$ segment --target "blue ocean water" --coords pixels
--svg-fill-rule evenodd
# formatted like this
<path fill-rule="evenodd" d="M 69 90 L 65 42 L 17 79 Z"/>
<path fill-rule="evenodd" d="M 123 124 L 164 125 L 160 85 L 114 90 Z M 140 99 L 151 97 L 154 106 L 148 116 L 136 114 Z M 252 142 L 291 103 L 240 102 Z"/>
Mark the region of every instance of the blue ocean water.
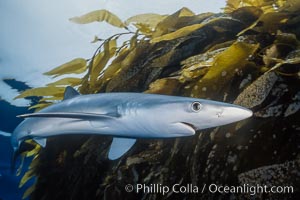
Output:
<path fill-rule="evenodd" d="M 21 199 L 28 186 L 28 184 L 21 188 L 18 187 L 21 177 L 22 179 L 22 174 L 18 176 L 11 172 L 11 166 L 10 164 L 12 156 L 12 149 L 10 143 L 10 137 L 4 137 L 0 135 L 0 200 L 17 200 Z M 12 133 L 14 129 L 22 120 L 16 117 L 17 115 L 30 112 L 27 107 L 17 107 L 12 105 L 6 101 L 0 100 L 0 130 L 6 132 Z M 30 88 L 23 83 L 13 80 L 6 80 L 5 82 L 13 88 L 19 90 L 17 91 L 21 91 Z M 23 168 L 23 174 L 30 161 L 28 159 Z"/>

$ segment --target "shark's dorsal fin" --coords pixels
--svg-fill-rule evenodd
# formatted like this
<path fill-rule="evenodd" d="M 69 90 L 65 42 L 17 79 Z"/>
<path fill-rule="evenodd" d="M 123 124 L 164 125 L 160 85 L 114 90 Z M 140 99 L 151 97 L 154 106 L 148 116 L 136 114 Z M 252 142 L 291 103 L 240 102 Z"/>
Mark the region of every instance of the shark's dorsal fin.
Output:
<path fill-rule="evenodd" d="M 64 97 L 63 101 L 64 100 L 70 99 L 76 96 L 80 95 L 80 93 L 76 91 L 73 87 L 69 86 L 67 86 L 64 93 Z"/>
<path fill-rule="evenodd" d="M 66 118 L 83 119 L 87 120 L 100 119 L 113 119 L 119 116 L 106 115 L 104 114 L 89 113 L 85 113 L 69 112 L 53 112 L 47 113 L 39 112 L 37 113 L 32 113 L 20 115 L 16 116 L 18 117 L 25 118 L 36 117 L 55 118 Z"/>
<path fill-rule="evenodd" d="M 45 146 L 46 148 L 46 144 L 47 140 L 46 138 L 34 138 L 34 141 L 44 148 Z"/>
<path fill-rule="evenodd" d="M 127 152 L 135 143 L 136 141 L 136 139 L 126 138 L 113 138 L 108 155 L 108 157 L 110 160 L 114 160 L 117 159 Z"/>

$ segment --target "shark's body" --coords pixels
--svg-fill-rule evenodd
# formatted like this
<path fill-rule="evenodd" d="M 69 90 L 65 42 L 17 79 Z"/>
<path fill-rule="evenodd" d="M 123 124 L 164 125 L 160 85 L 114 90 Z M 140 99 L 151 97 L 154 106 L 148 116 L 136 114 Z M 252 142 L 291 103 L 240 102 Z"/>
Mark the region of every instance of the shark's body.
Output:
<path fill-rule="evenodd" d="M 29 139 L 33 139 L 42 146 L 46 146 L 46 139 L 51 136 L 70 134 L 87 134 L 110 135 L 114 137 L 108 157 L 111 159 L 116 159 L 123 155 L 135 142 L 136 138 L 167 138 L 189 136 L 194 135 L 197 130 L 228 124 L 237 121 L 250 117 L 253 113 L 245 108 L 230 104 L 207 100 L 192 98 L 150 94 L 132 93 L 110 93 L 86 95 L 79 95 L 73 88 L 67 87 L 64 101 L 50 106 L 36 113 L 21 115 L 20 117 L 26 118 L 14 131 L 11 139 L 13 148 L 16 150 L 22 141 Z"/>

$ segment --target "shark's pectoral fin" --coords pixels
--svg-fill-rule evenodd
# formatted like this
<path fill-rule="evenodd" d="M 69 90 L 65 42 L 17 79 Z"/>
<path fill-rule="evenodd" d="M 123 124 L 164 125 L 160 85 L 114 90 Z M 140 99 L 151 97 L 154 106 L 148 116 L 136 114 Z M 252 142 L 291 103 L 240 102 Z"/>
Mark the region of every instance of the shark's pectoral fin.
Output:
<path fill-rule="evenodd" d="M 108 158 L 111 160 L 113 160 L 117 159 L 127 152 L 135 143 L 136 141 L 136 139 L 122 138 L 113 138 L 112 145 L 111 143 L 110 149 L 108 154 Z"/>
<path fill-rule="evenodd" d="M 46 142 L 47 142 L 46 138 L 34 138 L 34 141 L 44 148 L 45 146 L 46 148 Z"/>
<path fill-rule="evenodd" d="M 108 119 L 112 119 L 117 117 L 119 116 L 114 116 L 107 114 L 88 113 L 66 112 L 50 112 L 48 113 L 38 112 L 36 113 L 31 113 L 27 114 L 19 115 L 16 117 L 27 118 L 32 117 L 36 117 L 55 118 L 70 118 L 87 120 Z"/>

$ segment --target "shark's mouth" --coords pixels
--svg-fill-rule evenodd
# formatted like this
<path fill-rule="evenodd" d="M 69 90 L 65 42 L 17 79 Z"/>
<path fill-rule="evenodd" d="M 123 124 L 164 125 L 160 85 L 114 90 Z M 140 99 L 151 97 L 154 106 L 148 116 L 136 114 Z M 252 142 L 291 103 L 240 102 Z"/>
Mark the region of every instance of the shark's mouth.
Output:
<path fill-rule="evenodd" d="M 187 126 L 195 131 L 197 130 L 195 126 L 192 124 L 185 122 L 180 122 L 183 124 Z"/>

